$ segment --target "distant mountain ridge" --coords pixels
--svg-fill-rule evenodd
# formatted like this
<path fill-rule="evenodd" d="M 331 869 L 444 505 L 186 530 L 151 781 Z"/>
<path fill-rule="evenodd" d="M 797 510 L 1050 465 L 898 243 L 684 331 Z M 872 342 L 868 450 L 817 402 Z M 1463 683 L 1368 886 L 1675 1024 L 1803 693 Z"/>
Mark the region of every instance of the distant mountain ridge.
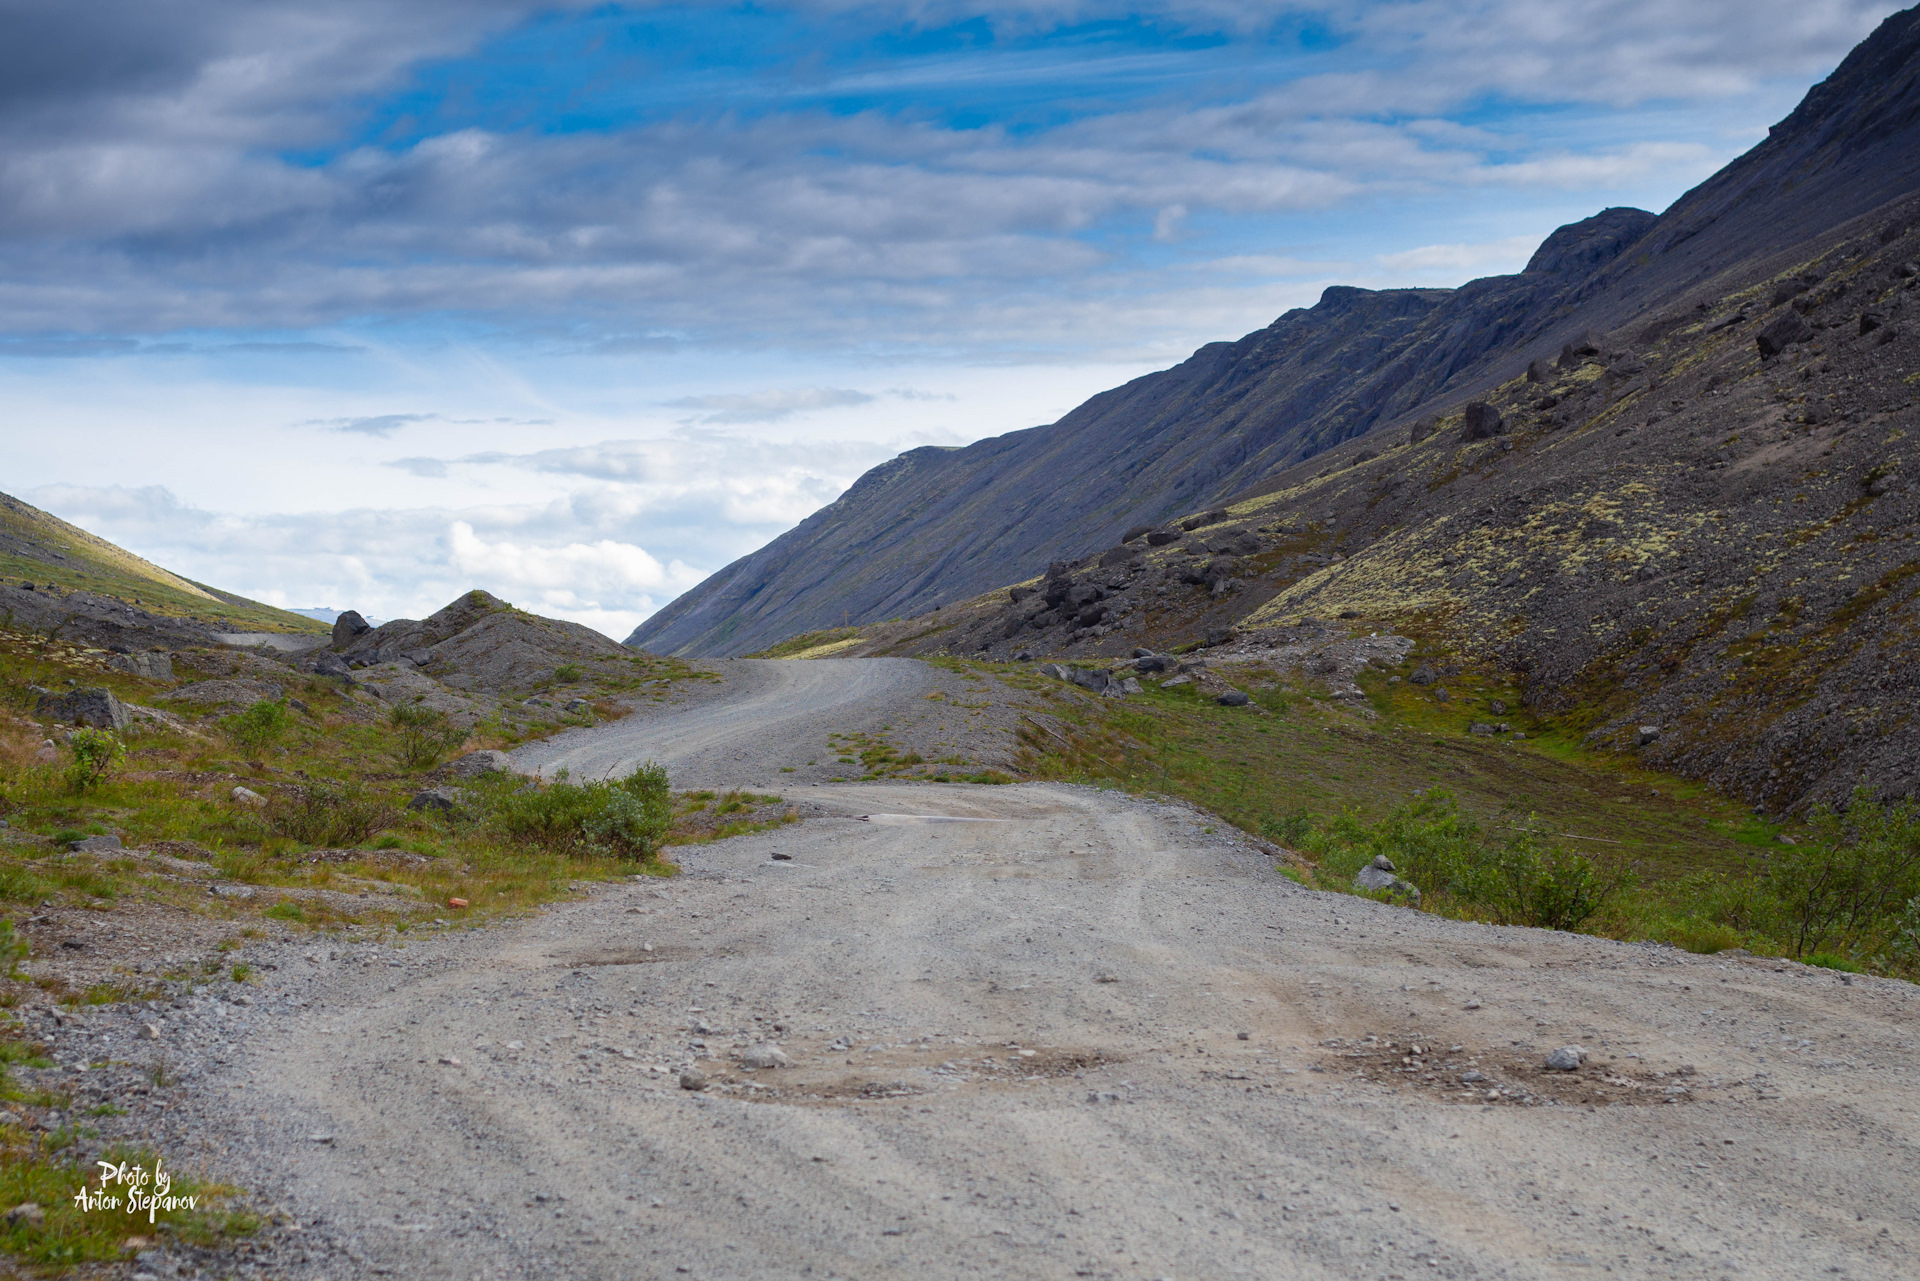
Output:
<path fill-rule="evenodd" d="M 1448 412 L 1590 329 L 1608 330 L 1651 315 L 1690 289 L 1797 245 L 1920 186 L 1920 20 L 1912 8 L 1889 18 L 1761 142 L 1661 214 L 1615 208 L 1555 231 L 1518 275 L 1480 279 L 1453 290 L 1329 288 L 1314 307 L 1294 310 L 1238 341 L 1209 344 L 1179 365 L 1097 395 L 1052 425 L 1014 432 L 955 450 L 916 449 L 873 469 L 833 503 L 761 549 L 724 568 L 641 624 L 627 643 L 663 653 L 725 655 L 752 652 L 798 632 L 925 612 L 1115 542 L 1124 531 L 1263 487 L 1288 468 L 1357 436 Z"/>

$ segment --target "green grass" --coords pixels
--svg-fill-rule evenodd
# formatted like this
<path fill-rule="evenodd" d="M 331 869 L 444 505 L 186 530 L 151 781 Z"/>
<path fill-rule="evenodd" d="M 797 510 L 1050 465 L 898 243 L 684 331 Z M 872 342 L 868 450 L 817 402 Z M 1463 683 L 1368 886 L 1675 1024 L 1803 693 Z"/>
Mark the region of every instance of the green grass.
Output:
<path fill-rule="evenodd" d="M 0 814 L 10 822 L 12 841 L 0 846 L 0 903 L 31 907 L 43 901 L 105 909 L 124 904 L 161 904 L 184 912 L 236 919 L 265 916 L 301 929 L 336 929 L 347 924 L 384 924 L 432 916 L 451 897 L 466 898 L 471 916 L 514 914 L 575 893 L 578 882 L 671 870 L 671 864 L 615 858 L 625 826 L 607 831 L 606 850 L 578 841 L 565 849 L 528 843 L 480 808 L 449 815 L 408 811 L 404 804 L 423 783 L 416 764 L 443 754 L 409 751 L 411 727 L 366 712 L 333 682 L 287 675 L 285 687 L 307 710 L 278 706 L 232 727 L 250 750 L 239 754 L 223 732 L 190 736 L 150 729 L 127 733 L 126 750 L 97 782 L 77 791 L 65 773 L 68 761 L 37 761 L 40 732 L 3 714 L 32 709 L 31 685 L 104 684 L 143 702 L 155 692 L 154 684 L 96 668 L 99 656 L 0 630 Z M 198 846 L 228 880 L 287 892 L 241 900 L 211 898 L 201 883 L 170 878 L 140 858 L 70 852 L 72 839 L 112 832 L 132 848 L 167 840 Z M 678 660 L 615 657 L 587 678 L 615 685 L 704 677 Z M 484 724 L 442 745 L 445 752 L 509 746 L 560 727 L 558 716 L 546 721 Z M 236 805 L 226 796 L 231 784 L 195 782 L 206 773 L 231 773 L 271 798 L 262 811 Z M 322 848 L 365 853 L 315 862 L 302 856 Z M 181 682 L 200 678 L 187 661 L 175 663 Z M 400 888 L 402 894 L 360 893 L 370 888 Z M 398 861 L 391 852 L 423 855 Z"/>
<path fill-rule="evenodd" d="M 1866 890 L 1841 905 L 1818 901 L 1840 867 L 1856 888 L 1883 874 L 1886 885 L 1907 886 L 1902 840 L 1920 852 L 1920 819 L 1856 807 L 1845 822 L 1775 824 L 1698 783 L 1643 768 L 1631 757 L 1591 750 L 1581 743 L 1580 717 L 1542 718 L 1523 708 L 1513 683 L 1473 671 L 1444 677 L 1448 701 L 1381 671 L 1361 675 L 1369 716 L 1339 708 L 1312 684 L 1240 669 L 1233 679 L 1255 699 L 1253 707 L 1223 708 L 1190 686 L 1148 690 L 1123 702 L 1094 698 L 1020 667 L 973 664 L 1041 697 L 1048 715 L 1028 719 L 1018 733 L 1024 774 L 1182 797 L 1307 859 L 1291 875 L 1322 888 L 1352 891 L 1351 875 L 1378 852 L 1429 880 L 1423 909 L 1458 917 L 1566 927 L 1623 939 L 1652 939 L 1703 953 L 1743 946 L 1756 953 L 1831 957 L 1880 973 L 1910 973 L 1920 964 L 1920 898 L 1899 917 L 1904 899 L 1889 889 L 1871 913 L 1855 911 Z M 1444 797 L 1466 831 L 1438 839 L 1427 806 Z M 1475 736 L 1466 731 L 1474 721 L 1505 721 L 1525 738 Z M 1855 858 L 1860 840 L 1842 833 L 1863 825 L 1874 830 L 1878 862 Z"/>
<path fill-rule="evenodd" d="M 859 636 L 862 629 L 855 627 L 844 627 L 837 629 L 818 630 L 790 637 L 766 649 L 747 656 L 762 659 L 779 659 L 824 645 Z"/>

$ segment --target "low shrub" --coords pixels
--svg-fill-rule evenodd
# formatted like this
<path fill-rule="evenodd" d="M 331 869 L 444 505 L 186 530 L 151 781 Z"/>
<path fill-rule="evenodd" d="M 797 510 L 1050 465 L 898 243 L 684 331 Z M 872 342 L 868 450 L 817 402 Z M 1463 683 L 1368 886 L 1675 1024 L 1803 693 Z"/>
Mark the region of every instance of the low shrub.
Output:
<path fill-rule="evenodd" d="M 429 769 L 437 765 L 452 751 L 465 741 L 468 732 L 451 725 L 445 712 L 416 703 L 400 704 L 391 709 L 389 720 L 398 733 L 394 756 L 402 766 L 409 769 Z"/>
<path fill-rule="evenodd" d="M 1795 955 L 1804 957 L 1827 952 L 1830 944 L 1855 947 L 1877 943 L 1891 944 L 1920 889 L 1920 813 L 1910 800 L 1884 805 L 1861 791 L 1844 810 L 1821 806 L 1808 817 L 1813 840 L 1771 855 L 1767 876 L 1783 916 L 1784 932 Z"/>
<path fill-rule="evenodd" d="M 623 859 L 644 860 L 654 857 L 672 821 L 672 809 L 665 767 L 648 761 L 624 779 L 574 783 L 564 770 L 546 785 L 528 784 L 508 791 L 501 785 L 477 790 L 492 822 L 504 836 L 560 853 L 611 853 Z"/>
<path fill-rule="evenodd" d="M 238 713 L 219 718 L 217 723 L 225 736 L 236 746 L 251 754 L 256 753 L 280 740 L 293 722 L 286 701 L 283 697 L 277 700 L 260 700 Z"/>
<path fill-rule="evenodd" d="M 64 777 L 71 790 L 81 793 L 91 791 L 105 780 L 115 763 L 124 753 L 124 746 L 118 736 L 109 731 L 83 728 L 72 732 L 69 743 L 74 758 L 66 768 Z"/>
<path fill-rule="evenodd" d="M 357 784 L 315 781 L 296 791 L 289 790 L 276 795 L 270 802 L 265 816 L 273 834 L 316 847 L 357 847 L 400 820 L 395 808 Z"/>

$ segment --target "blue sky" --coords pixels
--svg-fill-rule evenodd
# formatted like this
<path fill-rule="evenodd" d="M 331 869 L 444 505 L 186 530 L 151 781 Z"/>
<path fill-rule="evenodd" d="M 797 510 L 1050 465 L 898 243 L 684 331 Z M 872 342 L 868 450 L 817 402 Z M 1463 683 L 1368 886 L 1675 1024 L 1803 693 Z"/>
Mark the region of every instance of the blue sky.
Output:
<path fill-rule="evenodd" d="M 532 5 L 503 0 L 295 3 L 285 0 L 104 0 L 85 7 L 0 0 L 0 426 L 9 441 L 0 486 L 191 576 L 284 604 L 418 615 L 471 585 L 620 634 L 672 596 L 830 500 L 866 467 L 919 443 L 955 444 L 1054 419 L 1090 394 L 1313 301 L 1327 284 L 1444 285 L 1518 267 L 1552 227 L 1617 203 L 1659 209 L 1756 140 L 1895 5 L 1854 0 L 1599 0 L 1576 8 L 1507 0 L 1406 0 L 1400 3 L 871 3 Z"/>

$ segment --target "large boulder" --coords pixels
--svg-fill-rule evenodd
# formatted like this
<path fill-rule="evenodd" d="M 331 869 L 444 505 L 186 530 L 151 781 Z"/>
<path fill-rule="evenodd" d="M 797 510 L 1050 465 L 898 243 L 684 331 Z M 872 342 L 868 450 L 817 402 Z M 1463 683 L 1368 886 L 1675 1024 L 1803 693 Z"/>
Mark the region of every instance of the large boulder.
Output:
<path fill-rule="evenodd" d="M 359 612 L 352 610 L 347 610 L 338 615 L 333 625 L 332 644 L 335 649 L 344 648 L 362 635 L 372 630 L 371 626 Z"/>
<path fill-rule="evenodd" d="M 1756 336 L 1756 344 L 1761 358 L 1772 358 L 1785 351 L 1788 346 L 1808 340 L 1814 332 L 1805 319 L 1796 312 L 1789 311 L 1771 323 Z"/>
<path fill-rule="evenodd" d="M 1419 889 L 1396 874 L 1394 863 L 1385 855 L 1379 855 L 1353 877 L 1354 888 L 1366 891 L 1385 891 L 1394 897 L 1407 899 L 1414 903 L 1420 901 Z"/>
<path fill-rule="evenodd" d="M 129 722 L 127 709 L 110 690 L 103 687 L 86 687 L 63 694 L 45 693 L 37 700 L 36 714 L 44 719 L 63 725 L 80 725 L 115 731 L 124 730 Z"/>
<path fill-rule="evenodd" d="M 1462 438 L 1468 441 L 1488 439 L 1505 433 L 1506 426 L 1500 412 L 1487 402 L 1475 401 L 1466 406 L 1463 419 Z"/>

